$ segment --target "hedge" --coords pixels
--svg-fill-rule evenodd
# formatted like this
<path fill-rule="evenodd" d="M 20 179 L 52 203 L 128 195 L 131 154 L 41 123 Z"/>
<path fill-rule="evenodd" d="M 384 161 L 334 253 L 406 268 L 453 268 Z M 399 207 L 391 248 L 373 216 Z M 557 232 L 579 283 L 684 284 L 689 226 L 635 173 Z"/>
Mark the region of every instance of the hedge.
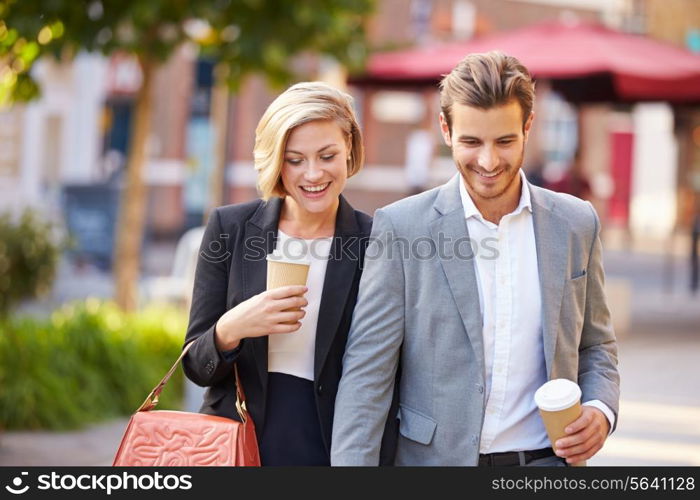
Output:
<path fill-rule="evenodd" d="M 27 317 L 0 319 L 0 429 L 76 429 L 86 424 L 133 413 L 180 354 L 186 326 L 186 316 L 182 311 L 158 306 L 127 315 L 112 303 L 89 299 L 64 306 L 45 319 Z M 177 370 L 162 395 L 158 409 L 178 409 L 182 398 L 183 386 L 182 370 Z"/>
<path fill-rule="evenodd" d="M 49 291 L 54 280 L 61 250 L 67 246 L 68 242 L 59 237 L 54 227 L 39 214 L 30 209 L 26 209 L 19 218 L 7 213 L 0 214 L 0 319 L 7 317 L 12 307 L 24 300 L 41 296 Z"/>

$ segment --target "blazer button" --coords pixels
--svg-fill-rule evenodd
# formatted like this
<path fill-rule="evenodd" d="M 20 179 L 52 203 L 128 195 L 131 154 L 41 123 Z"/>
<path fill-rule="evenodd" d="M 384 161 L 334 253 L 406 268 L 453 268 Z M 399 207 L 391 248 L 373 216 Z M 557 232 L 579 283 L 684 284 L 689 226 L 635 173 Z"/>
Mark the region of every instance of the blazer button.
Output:
<path fill-rule="evenodd" d="M 478 437 L 477 435 L 473 435 L 472 438 L 472 444 L 476 445 L 478 442 Z"/>
<path fill-rule="evenodd" d="M 481 394 L 483 394 L 484 390 L 484 387 L 482 385 L 478 385 L 478 392 Z"/>
<path fill-rule="evenodd" d="M 318 385 L 317 389 L 317 393 L 318 395 L 322 395 L 323 391 L 323 387 L 320 383 L 320 385 Z"/>

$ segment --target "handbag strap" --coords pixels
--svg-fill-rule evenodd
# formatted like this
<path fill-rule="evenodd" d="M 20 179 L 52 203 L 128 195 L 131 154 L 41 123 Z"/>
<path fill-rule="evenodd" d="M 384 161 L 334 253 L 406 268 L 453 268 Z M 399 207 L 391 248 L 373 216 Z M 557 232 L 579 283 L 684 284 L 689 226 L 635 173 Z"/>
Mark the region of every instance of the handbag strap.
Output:
<path fill-rule="evenodd" d="M 150 411 L 156 407 L 159 401 L 159 397 L 165 386 L 177 368 L 182 359 L 193 345 L 195 341 L 193 340 L 185 346 L 177 359 L 170 369 L 156 386 L 150 393 L 142 404 L 137 410 L 137 412 Z M 238 373 L 237 364 L 234 362 L 234 373 L 236 389 L 236 408 L 238 413 L 244 424 L 247 420 L 247 410 L 245 402 L 245 397 L 242 385 Z"/>

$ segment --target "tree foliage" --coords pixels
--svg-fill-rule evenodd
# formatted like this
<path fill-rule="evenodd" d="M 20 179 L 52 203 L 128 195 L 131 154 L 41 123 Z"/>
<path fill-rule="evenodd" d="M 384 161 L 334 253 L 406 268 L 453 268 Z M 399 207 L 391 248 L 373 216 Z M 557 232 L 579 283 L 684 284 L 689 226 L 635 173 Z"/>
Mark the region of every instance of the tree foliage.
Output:
<path fill-rule="evenodd" d="M 363 22 L 373 7 L 373 0 L 55 0 L 0 0 L 0 102 L 25 101 L 36 97 L 39 90 L 30 73 L 32 66 L 42 55 L 51 54 L 59 58 L 69 58 L 82 50 L 107 54 L 125 52 L 156 63 L 164 61 L 183 43 L 194 43 L 206 55 L 227 65 L 229 84 L 235 89 L 246 74 L 260 71 L 275 85 L 287 83 L 293 76 L 288 64 L 291 56 L 306 51 L 330 54 L 352 69 L 360 67 L 366 54 Z"/>

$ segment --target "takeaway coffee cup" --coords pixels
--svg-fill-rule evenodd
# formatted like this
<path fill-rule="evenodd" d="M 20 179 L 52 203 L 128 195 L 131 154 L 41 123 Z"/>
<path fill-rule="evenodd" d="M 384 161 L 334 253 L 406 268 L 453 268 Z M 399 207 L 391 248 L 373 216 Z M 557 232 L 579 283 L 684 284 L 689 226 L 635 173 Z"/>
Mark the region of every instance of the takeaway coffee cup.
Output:
<path fill-rule="evenodd" d="M 554 379 L 542 385 L 536 392 L 534 398 L 538 407 L 551 443 L 553 447 L 555 442 L 566 435 L 565 427 L 577 419 L 581 414 L 581 390 L 577 384 L 567 379 Z M 572 466 L 586 466 L 586 461 L 572 464 Z"/>
<path fill-rule="evenodd" d="M 286 258 L 277 253 L 267 255 L 267 290 L 285 286 L 298 285 L 306 286 L 310 264 L 308 261 L 301 259 L 292 259 Z M 300 310 L 300 308 L 291 308 L 284 311 L 291 311 Z"/>

